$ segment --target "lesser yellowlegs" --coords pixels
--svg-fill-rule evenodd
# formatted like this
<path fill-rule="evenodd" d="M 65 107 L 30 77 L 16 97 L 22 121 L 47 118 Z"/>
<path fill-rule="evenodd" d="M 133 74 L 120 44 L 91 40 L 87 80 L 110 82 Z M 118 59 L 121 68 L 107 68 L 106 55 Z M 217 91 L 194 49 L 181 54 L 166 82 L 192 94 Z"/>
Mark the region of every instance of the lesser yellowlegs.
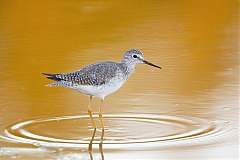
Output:
<path fill-rule="evenodd" d="M 162 68 L 149 62 L 144 59 L 142 52 L 136 49 L 131 49 L 125 53 L 124 57 L 120 63 L 109 61 L 101 62 L 93 64 L 88 65 L 74 72 L 58 74 L 41 73 L 49 77 L 46 78 L 56 81 L 56 82 L 47 85 L 50 86 L 61 86 L 73 89 L 78 91 L 84 94 L 89 95 L 88 113 L 91 119 L 92 124 L 95 130 L 96 126 L 92 117 L 92 113 L 91 104 L 92 97 L 97 97 L 101 99 L 101 104 L 99 110 L 99 116 L 102 128 L 104 131 L 104 126 L 102 118 L 102 103 L 105 97 L 106 96 L 114 92 L 120 88 L 126 81 L 129 77 L 133 71 L 136 64 L 144 63 L 157 68 L 161 69 Z"/>

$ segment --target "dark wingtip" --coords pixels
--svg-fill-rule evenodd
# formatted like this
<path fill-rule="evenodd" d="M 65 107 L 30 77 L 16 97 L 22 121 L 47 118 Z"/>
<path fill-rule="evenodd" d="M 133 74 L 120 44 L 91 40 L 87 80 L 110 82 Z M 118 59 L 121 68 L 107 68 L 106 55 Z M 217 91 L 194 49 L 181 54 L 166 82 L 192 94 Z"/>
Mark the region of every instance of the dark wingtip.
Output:
<path fill-rule="evenodd" d="M 45 77 L 51 80 L 52 80 L 56 81 L 61 80 L 55 77 Z"/>
<path fill-rule="evenodd" d="M 42 72 L 41 74 L 48 76 L 53 76 L 55 74 L 51 74 Z"/>

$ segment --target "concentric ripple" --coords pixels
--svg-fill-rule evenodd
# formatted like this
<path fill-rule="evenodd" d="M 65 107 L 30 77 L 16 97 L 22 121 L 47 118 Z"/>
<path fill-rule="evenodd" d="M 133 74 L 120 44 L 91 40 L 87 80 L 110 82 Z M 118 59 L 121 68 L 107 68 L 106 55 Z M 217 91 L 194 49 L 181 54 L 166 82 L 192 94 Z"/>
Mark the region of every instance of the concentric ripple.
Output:
<path fill-rule="evenodd" d="M 202 140 L 210 138 L 211 141 L 215 138 L 227 133 L 228 131 L 227 127 L 222 125 L 225 123 L 209 122 L 208 120 L 188 117 L 180 117 L 161 115 L 148 115 L 144 114 L 130 115 L 112 115 L 108 114 L 103 116 L 106 128 L 104 135 L 103 143 L 112 145 L 115 144 L 146 144 L 152 142 L 158 142 L 158 144 L 175 142 L 190 142 L 196 140 Z M 92 138 L 91 135 L 92 130 L 89 129 L 91 124 L 88 115 L 83 115 L 79 116 L 68 116 L 48 118 L 38 119 L 25 121 L 9 126 L 1 137 L 7 140 L 24 143 L 30 143 L 38 146 L 59 147 L 80 147 L 89 143 Z M 100 143 L 101 139 L 100 140 L 101 135 L 99 134 L 94 137 L 93 143 L 96 144 Z M 94 116 L 95 121 L 98 121 L 98 117 Z M 98 132 L 101 133 L 100 129 Z"/>

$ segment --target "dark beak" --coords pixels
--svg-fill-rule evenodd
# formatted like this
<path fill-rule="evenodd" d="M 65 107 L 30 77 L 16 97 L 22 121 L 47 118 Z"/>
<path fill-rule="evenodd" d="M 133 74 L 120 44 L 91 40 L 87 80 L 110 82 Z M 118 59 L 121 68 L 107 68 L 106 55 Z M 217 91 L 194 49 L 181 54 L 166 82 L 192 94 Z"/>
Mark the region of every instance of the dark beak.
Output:
<path fill-rule="evenodd" d="M 162 69 L 161 67 L 151 63 L 145 60 L 142 60 L 143 63 L 144 61 L 144 63 L 157 68 Z"/>

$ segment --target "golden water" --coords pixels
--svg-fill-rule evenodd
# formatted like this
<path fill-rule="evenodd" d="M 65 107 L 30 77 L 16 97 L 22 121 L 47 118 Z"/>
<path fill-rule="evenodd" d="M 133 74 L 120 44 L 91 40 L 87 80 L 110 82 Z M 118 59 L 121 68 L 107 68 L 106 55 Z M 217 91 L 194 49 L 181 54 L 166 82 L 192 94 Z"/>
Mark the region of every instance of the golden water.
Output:
<path fill-rule="evenodd" d="M 72 1 L 43 1 L 12 0 L 14 1 L 0 1 L 0 98 L 0 160 L 17 159 L 23 160 L 54 159 L 62 160 L 69 159 L 103 159 L 107 160 L 142 159 L 146 160 L 153 159 L 238 159 L 238 117 L 239 95 L 239 49 L 238 2 L 226 0 L 199 1 L 195 0 L 173 1 Z M 138 65 L 135 72 L 120 90 L 106 98 L 104 102 L 103 115 L 106 128 L 104 134 L 99 128 L 95 133 L 91 128 L 91 122 L 87 115 L 87 109 L 88 97 L 71 90 L 63 88 L 51 88 L 44 86 L 51 82 L 39 73 L 43 72 L 58 73 L 74 71 L 88 64 L 107 60 L 120 61 L 125 51 L 132 48 L 136 48 L 141 50 L 147 60 L 162 67 L 162 71 L 146 65 Z M 100 128 L 97 115 L 98 107 L 100 103 L 98 99 L 93 99 L 94 118 Z"/>

